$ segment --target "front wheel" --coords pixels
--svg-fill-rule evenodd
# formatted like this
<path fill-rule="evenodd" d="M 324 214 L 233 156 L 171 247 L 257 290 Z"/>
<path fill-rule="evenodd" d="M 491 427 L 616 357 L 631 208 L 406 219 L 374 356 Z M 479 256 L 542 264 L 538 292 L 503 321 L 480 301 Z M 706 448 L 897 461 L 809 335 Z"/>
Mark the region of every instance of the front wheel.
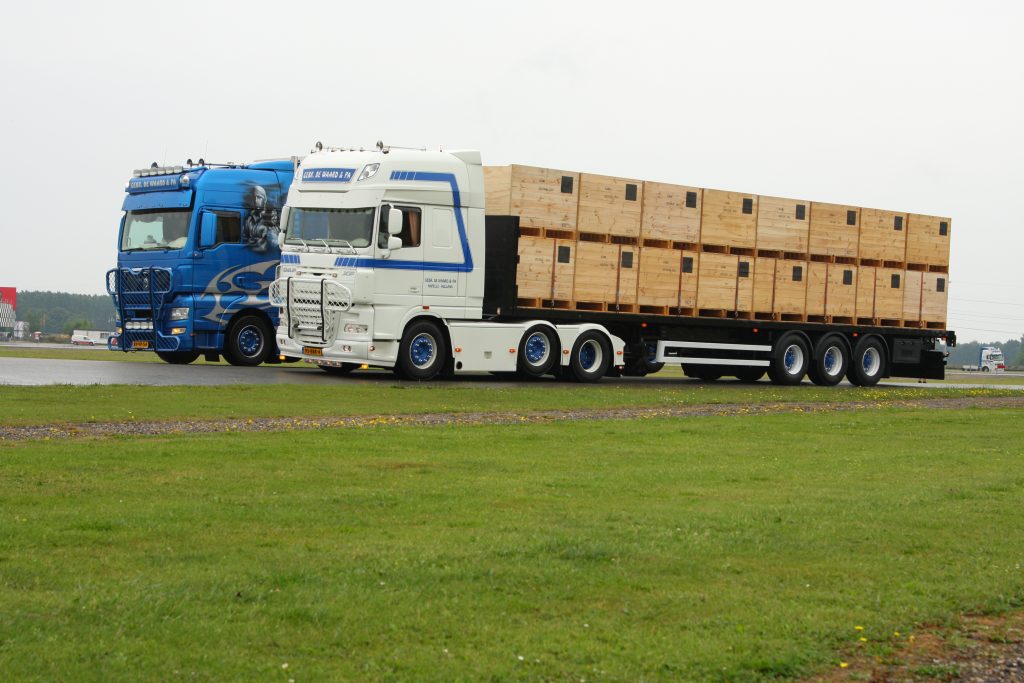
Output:
<path fill-rule="evenodd" d="M 611 347 L 604 335 L 592 329 L 581 334 L 577 339 L 573 347 L 570 358 L 569 367 L 570 373 L 577 381 L 587 383 L 596 382 L 606 374 L 611 364 Z"/>
<path fill-rule="evenodd" d="M 886 348 L 880 339 L 873 337 L 863 337 L 856 344 L 847 374 L 849 381 L 855 385 L 865 387 L 875 386 L 883 376 L 886 368 Z"/>
<path fill-rule="evenodd" d="M 245 315 L 234 322 L 228 330 L 225 342 L 224 357 L 230 364 L 238 366 L 256 366 L 266 361 L 273 351 L 272 331 L 266 320 L 256 315 Z"/>
<path fill-rule="evenodd" d="M 420 381 L 433 379 L 442 371 L 447 355 L 446 339 L 437 325 L 431 321 L 424 320 L 411 324 L 406 330 L 400 343 L 398 360 L 396 368 L 400 376 L 406 379 Z"/>
<path fill-rule="evenodd" d="M 180 365 L 189 364 L 198 359 L 200 352 L 173 352 L 157 351 L 156 354 L 161 360 L 169 364 L 176 365 Z"/>

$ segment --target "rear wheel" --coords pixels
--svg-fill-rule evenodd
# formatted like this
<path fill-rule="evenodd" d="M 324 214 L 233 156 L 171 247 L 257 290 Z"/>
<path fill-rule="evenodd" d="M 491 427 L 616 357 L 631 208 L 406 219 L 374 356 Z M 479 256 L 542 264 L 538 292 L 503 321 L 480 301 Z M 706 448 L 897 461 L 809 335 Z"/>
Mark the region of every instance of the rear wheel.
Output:
<path fill-rule="evenodd" d="M 165 362 L 174 365 L 185 364 L 189 364 L 198 359 L 200 352 L 171 352 L 157 351 L 156 353 L 159 358 Z"/>
<path fill-rule="evenodd" d="M 782 336 L 773 347 L 768 373 L 773 383 L 784 385 L 795 385 L 800 383 L 808 370 L 810 353 L 806 341 L 798 334 L 791 333 Z"/>
<path fill-rule="evenodd" d="M 847 374 L 849 381 L 857 386 L 868 387 L 875 386 L 885 373 L 887 355 L 885 347 L 881 340 L 875 337 L 866 337 L 859 340 L 856 344 Z"/>
<path fill-rule="evenodd" d="M 829 335 L 819 340 L 815 347 L 814 356 L 809 368 L 808 373 L 813 383 L 822 386 L 834 386 L 840 383 L 848 370 L 849 358 L 846 343 L 837 335 Z"/>
<path fill-rule="evenodd" d="M 527 377 L 540 377 L 551 371 L 558 358 L 559 343 L 554 331 L 546 325 L 535 325 L 525 332 L 519 346 L 517 368 L 519 375 Z"/>
<path fill-rule="evenodd" d="M 623 374 L 627 376 L 632 376 L 641 377 L 658 372 L 664 368 L 664 363 L 656 361 L 657 353 L 657 343 L 648 341 L 636 345 L 633 356 L 630 361 L 626 366 Z"/>
<path fill-rule="evenodd" d="M 272 331 L 266 320 L 256 315 L 245 315 L 234 322 L 228 330 L 225 342 L 224 357 L 230 364 L 240 366 L 255 366 L 265 362 L 272 352 Z"/>
<path fill-rule="evenodd" d="M 398 362 L 396 368 L 401 376 L 406 379 L 421 381 L 433 379 L 440 373 L 443 368 L 447 354 L 446 340 L 438 325 L 430 321 L 422 320 L 412 324 L 407 328 L 400 344 Z"/>
<path fill-rule="evenodd" d="M 578 382 L 596 382 L 606 374 L 611 364 L 611 346 L 604 336 L 598 332 L 591 330 L 583 333 L 578 337 L 573 347 L 570 358 L 569 367 L 571 374 Z"/>

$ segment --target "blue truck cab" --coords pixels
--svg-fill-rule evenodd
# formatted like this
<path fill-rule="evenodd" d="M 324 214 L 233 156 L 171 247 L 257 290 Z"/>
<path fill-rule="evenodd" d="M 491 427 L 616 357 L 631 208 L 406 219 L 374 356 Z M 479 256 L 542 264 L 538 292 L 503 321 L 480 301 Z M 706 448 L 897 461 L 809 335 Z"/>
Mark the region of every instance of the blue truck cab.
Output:
<path fill-rule="evenodd" d="M 274 330 L 278 323 L 277 310 L 270 305 L 267 293 L 280 260 L 280 215 L 294 172 L 295 160 L 273 160 L 245 165 L 200 163 L 136 170 L 127 184 L 120 229 L 117 268 L 108 271 L 105 284 L 117 311 L 118 332 L 107 345 L 117 351 L 152 351 L 169 364 L 190 363 L 202 355 L 211 361 L 221 355 L 234 365 L 256 365 L 277 358 Z"/>

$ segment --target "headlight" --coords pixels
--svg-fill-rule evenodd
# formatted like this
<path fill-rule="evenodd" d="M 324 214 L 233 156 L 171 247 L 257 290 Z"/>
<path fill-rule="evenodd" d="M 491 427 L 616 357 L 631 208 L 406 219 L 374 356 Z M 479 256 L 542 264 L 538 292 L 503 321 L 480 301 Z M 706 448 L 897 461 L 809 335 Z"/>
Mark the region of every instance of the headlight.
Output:
<path fill-rule="evenodd" d="M 361 324 L 355 324 L 349 323 L 344 325 L 344 333 L 361 334 L 365 334 L 368 330 L 368 326 Z"/>
<path fill-rule="evenodd" d="M 171 308 L 169 315 L 169 320 L 185 320 L 189 317 L 189 313 L 190 309 L 187 307 L 178 307 L 176 308 Z"/>

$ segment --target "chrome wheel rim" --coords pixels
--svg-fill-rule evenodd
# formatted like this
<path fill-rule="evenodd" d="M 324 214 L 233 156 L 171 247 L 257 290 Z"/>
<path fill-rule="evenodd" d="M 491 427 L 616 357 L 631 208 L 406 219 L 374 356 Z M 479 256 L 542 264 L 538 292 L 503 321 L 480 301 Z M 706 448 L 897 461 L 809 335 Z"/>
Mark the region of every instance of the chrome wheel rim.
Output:
<path fill-rule="evenodd" d="M 825 372 L 828 376 L 833 377 L 840 375 L 842 373 L 843 357 L 843 353 L 838 347 L 832 346 L 827 349 L 824 355 L 823 364 Z"/>
<path fill-rule="evenodd" d="M 881 355 L 876 348 L 869 348 L 864 353 L 862 359 L 862 367 L 865 375 L 870 377 L 875 376 L 879 372 L 881 365 Z"/>

